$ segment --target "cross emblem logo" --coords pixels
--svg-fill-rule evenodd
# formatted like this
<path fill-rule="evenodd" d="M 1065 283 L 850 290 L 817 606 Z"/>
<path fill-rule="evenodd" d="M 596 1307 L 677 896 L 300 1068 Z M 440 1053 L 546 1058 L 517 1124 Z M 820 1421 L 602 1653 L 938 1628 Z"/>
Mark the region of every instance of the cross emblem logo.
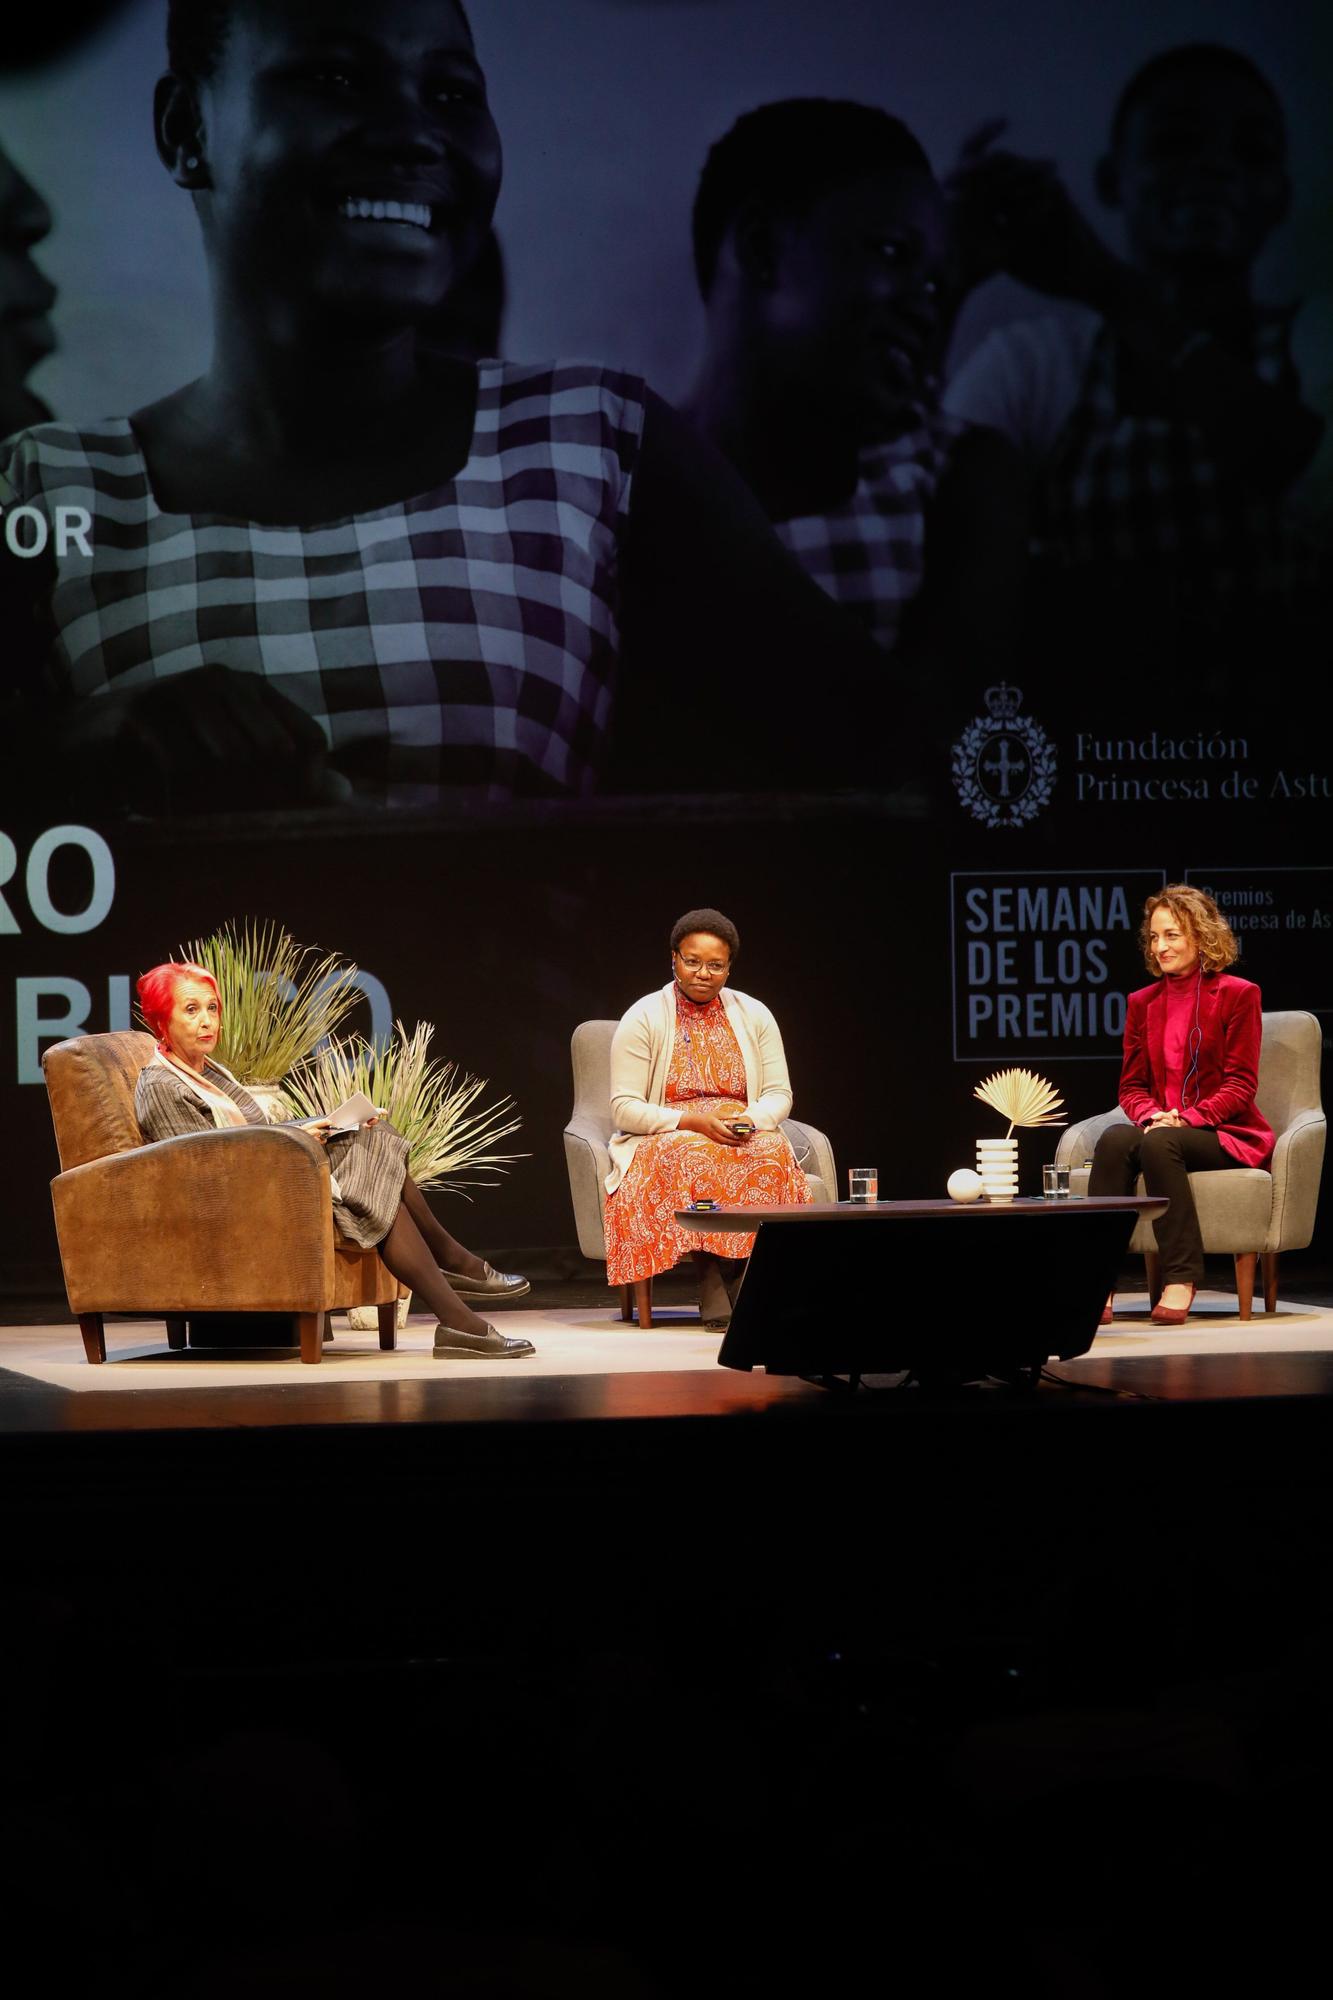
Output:
<path fill-rule="evenodd" d="M 1028 822 L 1048 803 L 1055 781 L 1057 754 L 1039 725 L 1021 713 L 1022 691 L 1003 683 L 985 691 L 989 715 L 976 717 L 952 748 L 952 776 L 960 801 L 973 816 L 988 826 L 1017 826 Z"/>
<path fill-rule="evenodd" d="M 1003 801 L 1019 795 L 1025 790 L 1031 762 L 1030 758 L 1017 741 L 1006 734 L 996 738 L 993 755 L 981 757 L 980 765 L 983 780 L 990 778 L 997 781 L 994 787 L 987 786 L 994 796 Z M 1011 790 L 1011 779 L 1022 779 L 1023 783 Z"/>

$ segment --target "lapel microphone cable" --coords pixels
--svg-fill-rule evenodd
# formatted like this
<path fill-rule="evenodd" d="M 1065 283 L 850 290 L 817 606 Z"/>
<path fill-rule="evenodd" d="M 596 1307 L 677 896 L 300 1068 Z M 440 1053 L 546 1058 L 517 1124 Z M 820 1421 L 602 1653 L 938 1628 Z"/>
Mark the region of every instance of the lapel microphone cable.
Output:
<path fill-rule="evenodd" d="M 1201 1050 L 1201 1036 L 1200 1015 L 1203 968 L 1200 963 L 1196 985 L 1196 994 L 1193 1024 L 1187 1042 L 1187 1053 L 1190 1059 L 1181 1087 L 1181 1110 L 1190 1108 L 1186 1094 L 1189 1083 L 1193 1078 L 1195 1095 L 1194 1101 L 1197 1106 L 1200 1090 L 1200 1085 L 1197 1073 Z"/>

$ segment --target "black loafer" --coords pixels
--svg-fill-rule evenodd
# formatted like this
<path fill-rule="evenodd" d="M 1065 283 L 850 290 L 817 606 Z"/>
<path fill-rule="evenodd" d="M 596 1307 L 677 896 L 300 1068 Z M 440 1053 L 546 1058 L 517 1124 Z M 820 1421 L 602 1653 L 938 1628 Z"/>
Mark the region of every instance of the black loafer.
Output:
<path fill-rule="evenodd" d="M 479 1299 L 496 1302 L 517 1299 L 527 1295 L 531 1289 L 530 1282 L 522 1275 L 500 1273 L 484 1262 L 484 1275 L 480 1278 L 445 1271 L 443 1274 L 458 1297 L 463 1300 Z"/>
<path fill-rule="evenodd" d="M 532 1343 L 526 1339 L 503 1336 L 493 1327 L 488 1325 L 485 1334 L 477 1335 L 447 1327 L 441 1322 L 436 1326 L 433 1350 L 433 1358 L 451 1358 L 516 1359 L 531 1356 L 536 1351 Z"/>

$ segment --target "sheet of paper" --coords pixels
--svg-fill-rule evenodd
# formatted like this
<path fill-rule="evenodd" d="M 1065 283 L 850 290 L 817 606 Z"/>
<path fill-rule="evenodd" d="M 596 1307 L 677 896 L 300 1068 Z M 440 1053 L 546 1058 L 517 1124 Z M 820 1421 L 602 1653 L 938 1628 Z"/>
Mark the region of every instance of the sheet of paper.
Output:
<path fill-rule="evenodd" d="M 336 1131 L 356 1129 L 371 1119 L 384 1116 L 382 1109 L 375 1106 L 363 1093 L 357 1092 L 337 1106 L 328 1116 L 331 1128 Z"/>

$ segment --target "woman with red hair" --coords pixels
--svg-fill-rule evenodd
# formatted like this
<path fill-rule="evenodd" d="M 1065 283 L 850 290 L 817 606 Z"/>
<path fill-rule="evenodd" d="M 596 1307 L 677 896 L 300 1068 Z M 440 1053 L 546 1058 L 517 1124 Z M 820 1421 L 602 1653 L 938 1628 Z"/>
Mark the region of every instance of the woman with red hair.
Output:
<path fill-rule="evenodd" d="M 356 1130 L 334 1133 L 325 1119 L 303 1125 L 329 1150 L 334 1218 L 343 1236 L 365 1248 L 376 1248 L 391 1273 L 425 1300 L 438 1319 L 433 1350 L 436 1357 L 518 1358 L 535 1352 L 529 1340 L 503 1336 L 464 1303 L 468 1299 L 491 1301 L 521 1297 L 531 1289 L 525 1278 L 496 1272 L 443 1228 L 407 1171 L 407 1143 L 386 1120 L 374 1120 Z M 158 1045 L 140 1076 L 135 1097 L 136 1116 L 148 1143 L 215 1128 L 221 1130 L 268 1122 L 257 1102 L 214 1056 L 221 1027 L 221 1006 L 216 982 L 205 966 L 170 961 L 152 968 L 136 982 L 140 1009 Z"/>

